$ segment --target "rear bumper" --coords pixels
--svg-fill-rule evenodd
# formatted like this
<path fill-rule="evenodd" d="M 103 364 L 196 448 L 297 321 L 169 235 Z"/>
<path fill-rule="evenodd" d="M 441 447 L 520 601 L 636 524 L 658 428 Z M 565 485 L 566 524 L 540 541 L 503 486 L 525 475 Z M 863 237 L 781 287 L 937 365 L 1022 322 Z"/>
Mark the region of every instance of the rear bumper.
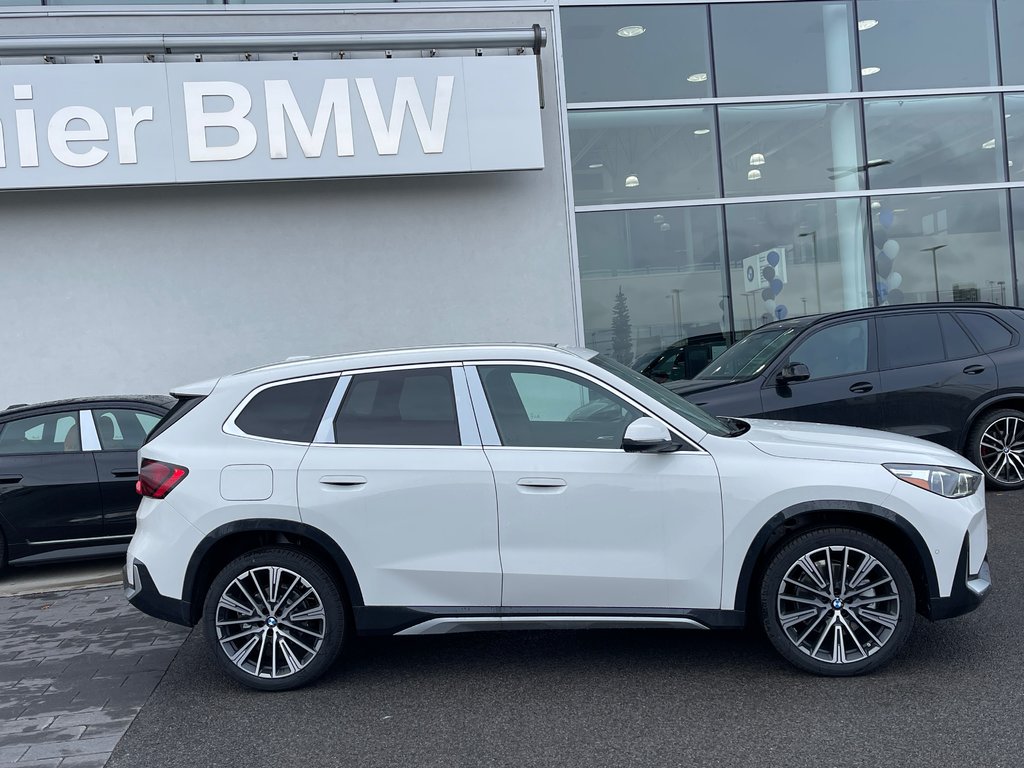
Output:
<path fill-rule="evenodd" d="M 971 612 L 980 606 L 991 590 L 991 578 L 987 555 L 984 559 L 978 573 L 974 574 L 969 573 L 970 543 L 968 535 L 965 539 L 957 565 L 956 574 L 950 595 L 946 597 L 932 597 L 926 606 L 925 615 L 933 621 L 951 618 Z"/>
<path fill-rule="evenodd" d="M 129 580 L 128 565 L 122 569 L 123 586 L 126 598 L 137 609 L 153 617 L 185 626 L 193 626 L 191 619 L 191 606 L 189 602 L 165 596 L 159 593 L 147 568 L 141 561 L 134 559 L 131 564 L 133 572 Z"/>

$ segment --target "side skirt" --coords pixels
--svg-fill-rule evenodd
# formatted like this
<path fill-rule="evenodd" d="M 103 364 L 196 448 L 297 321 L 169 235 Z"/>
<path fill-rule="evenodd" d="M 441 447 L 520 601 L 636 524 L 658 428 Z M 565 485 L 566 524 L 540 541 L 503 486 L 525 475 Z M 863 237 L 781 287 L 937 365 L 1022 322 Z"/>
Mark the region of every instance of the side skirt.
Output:
<path fill-rule="evenodd" d="M 360 606 L 353 609 L 357 632 L 361 635 L 419 635 L 479 631 L 523 629 L 648 628 L 714 629 L 740 628 L 745 625 L 744 611 L 705 609 L 661 609 L 534 607 L 431 607 Z"/>

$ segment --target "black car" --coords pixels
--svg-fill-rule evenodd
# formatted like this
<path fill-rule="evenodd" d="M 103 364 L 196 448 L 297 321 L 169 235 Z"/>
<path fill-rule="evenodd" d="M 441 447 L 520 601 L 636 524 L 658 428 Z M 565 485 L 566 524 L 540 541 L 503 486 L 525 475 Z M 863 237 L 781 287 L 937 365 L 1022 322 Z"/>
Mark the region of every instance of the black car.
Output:
<path fill-rule="evenodd" d="M 149 433 L 175 402 L 173 398 L 162 396 L 129 396 L 68 400 L 32 405 L 13 406 L 0 412 L 0 569 L 6 564 L 18 565 L 109 556 L 124 552 L 135 528 L 137 464 L 136 453 Z"/>
<path fill-rule="evenodd" d="M 633 369 L 659 383 L 693 378 L 728 347 L 728 342 L 723 333 L 706 333 L 680 340 L 656 352 L 650 352 L 638 358 L 630 365 Z"/>
<path fill-rule="evenodd" d="M 716 415 L 821 422 L 887 430 L 934 441 L 963 454 L 984 471 L 992 488 L 1009 489 L 1024 488 L 1024 310 L 989 304 L 947 303 L 880 307 L 781 321 L 761 327 L 736 343 L 690 381 L 670 382 L 665 386 Z"/>

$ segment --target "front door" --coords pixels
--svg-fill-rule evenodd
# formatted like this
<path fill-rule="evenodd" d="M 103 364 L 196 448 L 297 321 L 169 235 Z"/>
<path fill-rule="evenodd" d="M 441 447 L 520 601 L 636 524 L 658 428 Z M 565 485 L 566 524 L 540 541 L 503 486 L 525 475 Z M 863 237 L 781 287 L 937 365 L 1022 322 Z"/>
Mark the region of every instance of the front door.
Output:
<path fill-rule="evenodd" d="M 524 607 L 632 609 L 645 608 L 720 608 L 721 591 L 722 509 L 718 474 L 712 457 L 694 447 L 667 454 L 626 453 L 621 447 L 625 427 L 634 419 L 647 414 L 599 382 L 557 367 L 532 364 L 483 364 L 467 371 L 472 381 L 478 374 L 483 393 L 473 398 L 497 488 L 501 559 L 503 572 L 502 605 L 508 608 Z"/>
<path fill-rule="evenodd" d="M 302 520 L 324 531 L 342 547 L 358 576 L 366 606 L 466 606 L 495 608 L 500 604 L 501 574 L 493 477 L 478 438 L 462 367 L 445 365 L 373 371 L 342 377 L 338 386 L 346 388 L 327 435 L 319 433 L 299 468 L 298 497 Z"/>

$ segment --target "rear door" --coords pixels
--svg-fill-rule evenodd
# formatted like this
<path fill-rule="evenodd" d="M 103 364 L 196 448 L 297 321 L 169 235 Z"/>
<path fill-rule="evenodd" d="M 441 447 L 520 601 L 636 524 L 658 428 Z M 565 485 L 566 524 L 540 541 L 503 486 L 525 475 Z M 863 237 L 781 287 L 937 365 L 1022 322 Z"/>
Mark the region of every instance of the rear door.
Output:
<path fill-rule="evenodd" d="M 357 371 L 342 377 L 317 436 L 302 462 L 297 482 L 301 519 L 329 534 L 344 550 L 354 568 L 367 606 L 500 606 L 501 584 L 494 479 L 479 439 L 462 366 L 445 364 Z"/>
<path fill-rule="evenodd" d="M 97 408 L 92 409 L 91 414 L 101 449 L 94 453 L 104 511 L 104 536 L 131 536 L 134 532 L 136 511 L 139 505 L 139 498 L 135 489 L 137 475 L 137 453 L 149 433 L 160 419 L 160 414 L 143 409 L 122 406 Z"/>
<path fill-rule="evenodd" d="M 14 545 L 29 543 L 73 546 L 78 539 L 102 537 L 102 505 L 92 453 L 83 451 L 79 410 L 66 410 L 22 417 L 4 423 L 0 431 L 0 514 L 6 522 Z"/>
<path fill-rule="evenodd" d="M 880 380 L 877 369 L 872 319 L 864 318 L 840 322 L 813 330 L 804 338 L 798 341 L 791 352 L 783 357 L 767 378 L 761 392 L 762 407 L 765 418 L 837 424 L 878 429 L 882 422 L 882 410 L 879 396 Z M 797 363 L 807 365 L 811 378 L 801 382 L 780 383 L 777 377 L 783 365 Z"/>
<path fill-rule="evenodd" d="M 952 313 L 931 311 L 881 316 L 876 319 L 878 329 L 885 425 L 888 430 L 933 441 L 955 450 L 959 447 L 962 432 L 975 403 L 987 392 L 995 390 L 997 383 L 995 368 L 988 356 L 981 352 Z"/>

